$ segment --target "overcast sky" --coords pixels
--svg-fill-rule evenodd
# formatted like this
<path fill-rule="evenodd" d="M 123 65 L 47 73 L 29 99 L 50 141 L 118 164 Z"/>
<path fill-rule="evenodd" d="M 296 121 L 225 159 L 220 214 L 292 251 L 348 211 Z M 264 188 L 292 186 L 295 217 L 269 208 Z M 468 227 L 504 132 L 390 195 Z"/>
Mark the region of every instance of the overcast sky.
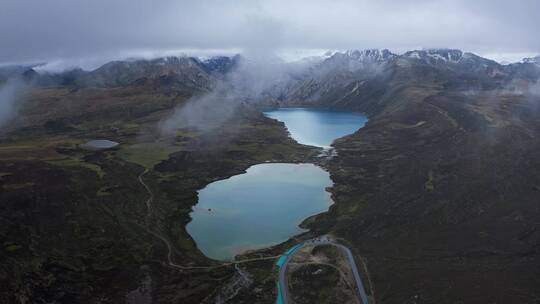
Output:
<path fill-rule="evenodd" d="M 511 60 L 532 54 L 540 54 L 540 0 L 503 1 L 499 0 L 410 0 L 371 0 L 284 0 L 228 0 L 158 0 L 1 0 L 0 19 L 0 63 L 47 61 L 52 62 L 66 60 L 78 63 L 133 56 L 168 54 L 187 49 L 207 53 L 244 49 L 260 51 L 334 50 L 376 48 L 387 48 L 397 52 L 413 49 L 443 47 L 458 48 L 494 58 Z"/>

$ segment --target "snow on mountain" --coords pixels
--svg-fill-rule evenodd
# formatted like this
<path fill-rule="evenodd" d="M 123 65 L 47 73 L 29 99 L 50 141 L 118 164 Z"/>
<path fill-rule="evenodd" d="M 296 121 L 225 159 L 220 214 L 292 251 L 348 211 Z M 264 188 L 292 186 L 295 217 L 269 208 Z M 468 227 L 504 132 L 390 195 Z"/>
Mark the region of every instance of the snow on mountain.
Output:
<path fill-rule="evenodd" d="M 361 61 L 373 61 L 378 62 L 385 61 L 396 58 L 398 56 L 392 53 L 386 49 L 381 50 L 377 49 L 367 49 L 365 50 L 349 50 L 345 52 L 345 55 L 353 59 Z"/>
<path fill-rule="evenodd" d="M 352 72 L 363 70 L 378 69 L 384 64 L 398 57 L 397 55 L 392 53 L 388 50 L 384 49 L 383 50 L 375 49 L 367 49 L 365 50 L 350 50 L 343 52 L 337 52 L 321 63 L 321 66 L 326 69 L 341 70 L 346 70 Z"/>
<path fill-rule="evenodd" d="M 540 66 L 540 56 L 535 56 L 537 57 L 525 58 L 521 61 L 524 63 L 530 63 L 535 64 Z"/>
<path fill-rule="evenodd" d="M 450 62 L 454 62 L 455 63 L 460 61 L 467 53 L 464 54 L 461 50 L 453 49 L 427 49 L 425 50 L 416 50 L 407 52 L 403 55 L 406 57 L 424 61 L 425 62 L 431 64 L 442 64 Z"/>
<path fill-rule="evenodd" d="M 221 56 L 207 57 L 199 58 L 199 60 L 206 71 L 209 72 L 227 73 L 231 71 L 238 63 L 240 59 L 240 55 L 236 55 L 231 57 L 227 56 Z"/>

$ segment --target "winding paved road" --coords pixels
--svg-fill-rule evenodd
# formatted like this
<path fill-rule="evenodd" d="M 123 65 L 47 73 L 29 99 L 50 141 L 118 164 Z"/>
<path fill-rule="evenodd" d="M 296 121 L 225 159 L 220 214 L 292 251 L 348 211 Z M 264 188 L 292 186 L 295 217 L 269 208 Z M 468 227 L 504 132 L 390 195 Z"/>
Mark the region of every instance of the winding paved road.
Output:
<path fill-rule="evenodd" d="M 346 256 L 351 270 L 355 279 L 357 296 L 362 304 L 369 304 L 367 295 L 362 282 L 352 253 L 349 248 L 345 246 L 323 237 L 324 238 L 318 238 L 306 241 L 291 248 L 279 258 L 276 264 L 280 269 L 279 271 L 278 292 L 277 304 L 285 304 L 289 303 L 288 287 L 286 273 L 288 263 L 296 251 L 307 245 L 322 245 L 326 244 L 335 246 L 344 252 Z"/>
<path fill-rule="evenodd" d="M 257 261 L 274 259 L 279 258 L 276 263 L 279 267 L 278 295 L 277 304 L 288 304 L 288 287 L 286 273 L 288 263 L 296 251 L 307 245 L 321 245 L 326 244 L 335 246 L 342 250 L 346 255 L 355 280 L 358 299 L 360 299 L 362 304 L 369 304 L 354 258 L 350 249 L 343 245 L 337 243 L 325 237 L 312 239 L 299 244 L 292 247 L 284 254 L 280 256 L 272 256 L 234 261 L 217 265 L 207 266 L 185 266 L 177 264 L 173 261 L 172 254 L 173 248 L 169 240 L 161 234 L 150 229 L 150 224 L 153 208 L 153 200 L 154 196 L 152 190 L 144 181 L 143 176 L 148 172 L 148 168 L 138 176 L 138 181 L 145 189 L 149 195 L 145 203 L 147 208 L 146 223 L 146 231 L 159 239 L 166 245 L 168 251 L 167 256 L 167 264 L 171 267 L 182 270 L 203 269 L 210 269 Z"/>

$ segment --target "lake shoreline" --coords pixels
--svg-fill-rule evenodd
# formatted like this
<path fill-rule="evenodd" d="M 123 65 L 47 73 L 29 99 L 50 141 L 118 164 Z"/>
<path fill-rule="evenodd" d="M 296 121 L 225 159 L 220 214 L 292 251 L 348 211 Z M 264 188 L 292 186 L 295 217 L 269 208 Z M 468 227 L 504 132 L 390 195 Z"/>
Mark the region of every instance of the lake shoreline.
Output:
<path fill-rule="evenodd" d="M 301 145 L 320 151 L 318 155 L 302 161 L 294 162 L 283 162 L 283 160 L 267 160 L 261 163 L 252 165 L 242 172 L 219 180 L 213 181 L 197 191 L 199 198 L 197 202 L 192 208 L 190 215 L 190 220 L 186 226 L 186 231 L 192 236 L 197 247 L 205 256 L 213 260 L 220 261 L 228 261 L 233 260 L 238 256 L 244 255 L 255 252 L 263 251 L 275 247 L 303 234 L 309 233 L 309 223 L 322 214 L 327 213 L 334 204 L 332 194 L 329 190 L 333 185 L 329 172 L 324 165 L 331 156 L 324 154 L 324 151 L 332 149 L 331 144 L 336 139 L 353 133 L 362 128 L 367 120 L 367 118 L 361 114 L 348 111 L 332 110 L 327 110 L 320 108 L 307 108 L 291 107 L 272 111 L 280 111 L 288 113 L 300 111 L 301 114 L 318 115 L 328 115 L 331 119 L 326 121 L 339 125 L 342 121 L 353 124 L 344 124 L 345 128 L 335 131 L 338 135 L 333 134 L 329 137 L 323 139 L 327 141 L 330 140 L 327 145 L 323 145 L 322 142 L 317 142 L 310 145 L 299 141 L 298 133 L 293 130 L 292 132 L 288 129 L 287 119 L 281 120 L 277 117 L 273 117 L 266 112 L 262 114 L 268 118 L 275 120 L 283 124 L 285 128 L 289 131 L 289 138 Z M 328 175 L 329 183 L 324 185 L 320 188 L 328 197 L 329 202 L 325 208 L 303 214 L 302 217 L 294 222 L 295 231 L 290 233 L 285 237 L 268 241 L 255 241 L 251 243 L 244 242 L 239 244 L 227 246 L 224 248 L 244 248 L 246 249 L 233 251 L 225 260 L 222 255 L 208 254 L 208 241 L 204 246 L 205 240 L 197 242 L 197 237 L 193 235 L 190 231 L 198 217 L 202 215 L 207 217 L 211 214 L 219 214 L 221 211 L 218 206 L 204 204 L 200 196 L 206 191 L 214 185 L 226 183 L 239 178 L 243 175 L 249 174 L 250 169 L 259 166 L 272 165 L 311 165 L 319 169 Z M 220 200 L 228 195 L 222 195 L 215 198 L 215 200 Z M 219 242 L 223 240 L 217 240 L 214 242 Z M 251 216 L 244 216 L 250 219 Z M 327 127 L 322 124 L 322 128 Z"/>

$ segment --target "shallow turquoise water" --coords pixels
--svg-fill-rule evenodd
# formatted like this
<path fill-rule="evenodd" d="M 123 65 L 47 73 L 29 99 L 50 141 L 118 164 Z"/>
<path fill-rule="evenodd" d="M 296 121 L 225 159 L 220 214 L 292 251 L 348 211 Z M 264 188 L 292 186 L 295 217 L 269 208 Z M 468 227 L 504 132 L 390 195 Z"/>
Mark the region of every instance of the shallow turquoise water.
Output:
<path fill-rule="evenodd" d="M 353 133 L 366 124 L 368 118 L 360 113 L 350 112 L 334 111 L 325 109 L 307 108 L 279 108 L 279 109 L 268 111 L 264 113 L 268 117 L 276 119 L 285 123 L 292 137 L 298 142 L 303 144 L 324 147 L 329 147 L 334 140 L 340 137 Z"/>
<path fill-rule="evenodd" d="M 249 168 L 246 173 L 234 176 L 229 179 L 213 182 L 199 192 L 199 201 L 191 214 L 192 220 L 187 226 L 188 233 L 192 236 L 200 250 L 208 257 L 220 260 L 230 260 L 237 254 L 248 249 L 254 249 L 276 244 L 304 231 L 297 226 L 306 218 L 312 215 L 327 211 L 332 202 L 330 194 L 324 189 L 332 185 L 328 172 L 312 164 L 297 164 L 269 163 L 256 165 Z"/>

